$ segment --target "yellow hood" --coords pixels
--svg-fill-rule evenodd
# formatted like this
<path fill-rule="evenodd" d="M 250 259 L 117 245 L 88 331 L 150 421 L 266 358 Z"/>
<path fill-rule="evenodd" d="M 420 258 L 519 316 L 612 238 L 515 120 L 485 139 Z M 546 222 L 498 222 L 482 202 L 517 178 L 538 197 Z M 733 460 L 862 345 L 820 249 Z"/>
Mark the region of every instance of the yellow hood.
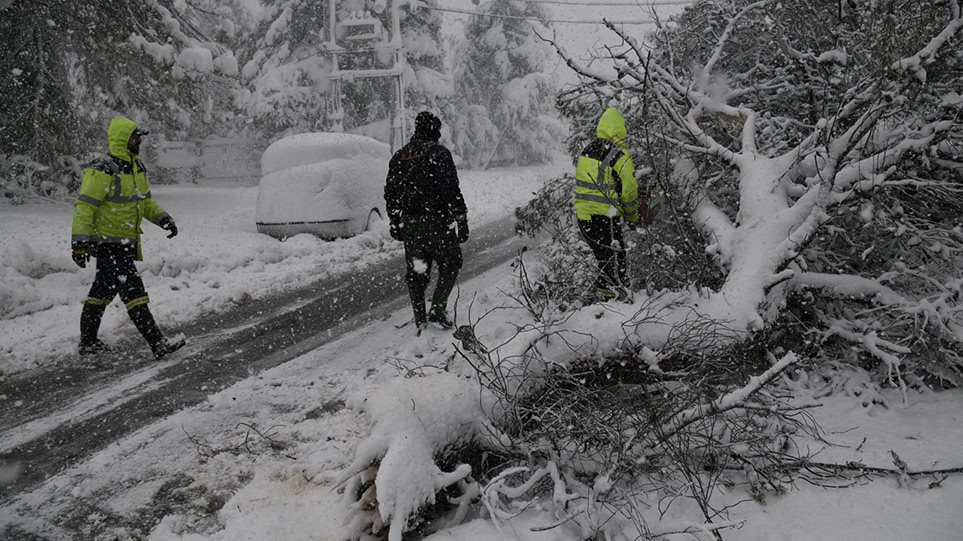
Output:
<path fill-rule="evenodd" d="M 118 115 L 113 118 L 110 123 L 108 129 L 108 142 L 110 154 L 127 161 L 132 161 L 133 157 L 127 147 L 129 139 L 138 126 L 135 122 L 128 118 Z"/>
<path fill-rule="evenodd" d="M 616 108 L 608 108 L 603 113 L 598 123 L 597 132 L 598 137 L 612 142 L 623 148 L 627 148 L 627 133 L 623 116 Z"/>

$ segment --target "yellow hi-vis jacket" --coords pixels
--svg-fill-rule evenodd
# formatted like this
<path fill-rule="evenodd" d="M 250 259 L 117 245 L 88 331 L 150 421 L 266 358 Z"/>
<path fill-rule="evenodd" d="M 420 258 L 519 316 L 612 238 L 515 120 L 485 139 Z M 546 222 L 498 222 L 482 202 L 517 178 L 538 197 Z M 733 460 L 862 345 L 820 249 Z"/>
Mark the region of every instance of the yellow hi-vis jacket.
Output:
<path fill-rule="evenodd" d="M 140 161 L 128 149 L 128 141 L 137 127 L 136 123 L 124 116 L 116 116 L 111 121 L 108 128 L 109 158 L 91 163 L 85 170 L 79 195 L 74 204 L 72 231 L 72 243 L 89 246 L 136 243 L 137 259 L 141 259 L 140 235 L 142 231 L 140 227 L 142 217 L 158 225 L 168 214 L 152 198 L 146 172 Z"/>
<path fill-rule="evenodd" d="M 597 139 L 584 148 L 577 161 L 574 206 L 578 219 L 588 220 L 597 215 L 613 217 L 621 216 L 631 223 L 637 223 L 639 219 L 638 186 L 635 176 L 635 169 L 631 156 L 626 149 L 626 141 L 627 133 L 623 116 L 617 109 L 609 108 L 604 111 L 597 128 Z"/>

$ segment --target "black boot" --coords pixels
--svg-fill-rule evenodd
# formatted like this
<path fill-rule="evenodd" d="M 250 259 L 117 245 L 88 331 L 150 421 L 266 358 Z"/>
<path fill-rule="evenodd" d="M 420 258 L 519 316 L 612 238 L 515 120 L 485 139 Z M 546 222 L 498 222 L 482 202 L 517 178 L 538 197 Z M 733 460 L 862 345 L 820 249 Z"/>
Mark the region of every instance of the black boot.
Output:
<path fill-rule="evenodd" d="M 453 327 L 452 321 L 448 319 L 444 306 L 433 305 L 427 316 L 428 321 L 436 324 L 445 329 L 449 329 Z"/>
<path fill-rule="evenodd" d="M 409 296 L 412 308 L 414 322 L 417 327 L 422 328 L 426 325 L 426 312 L 424 295 L 423 290 L 413 287 L 409 283 Z"/>
<path fill-rule="evenodd" d="M 107 305 L 84 302 L 80 320 L 80 343 L 78 347 L 78 353 L 81 355 L 89 355 L 113 352 L 112 348 L 97 338 L 98 331 Z"/>
<path fill-rule="evenodd" d="M 419 302 L 413 298 L 412 300 L 413 304 L 412 305 L 414 320 L 414 322 L 418 330 L 419 336 L 421 331 L 427 326 L 427 318 L 424 300 L 423 299 Z"/>
<path fill-rule="evenodd" d="M 147 305 L 143 304 L 128 311 L 129 315 L 135 326 L 148 343 L 156 359 L 160 359 L 167 355 L 176 351 L 184 346 L 186 342 L 184 339 L 176 339 L 172 340 L 163 336 L 156 323 Z"/>

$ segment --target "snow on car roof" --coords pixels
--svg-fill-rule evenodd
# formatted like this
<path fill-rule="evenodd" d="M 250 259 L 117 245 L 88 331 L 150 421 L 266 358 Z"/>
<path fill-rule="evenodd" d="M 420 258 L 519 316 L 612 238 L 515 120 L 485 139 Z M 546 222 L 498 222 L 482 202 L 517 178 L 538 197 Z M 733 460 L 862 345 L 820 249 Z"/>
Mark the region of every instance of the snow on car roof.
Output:
<path fill-rule="evenodd" d="M 337 159 L 369 158 L 387 162 L 391 155 L 390 147 L 386 144 L 371 138 L 354 134 L 318 132 L 298 134 L 280 139 L 269 146 L 262 155 L 261 163 L 262 175 L 266 175 L 287 169 Z"/>

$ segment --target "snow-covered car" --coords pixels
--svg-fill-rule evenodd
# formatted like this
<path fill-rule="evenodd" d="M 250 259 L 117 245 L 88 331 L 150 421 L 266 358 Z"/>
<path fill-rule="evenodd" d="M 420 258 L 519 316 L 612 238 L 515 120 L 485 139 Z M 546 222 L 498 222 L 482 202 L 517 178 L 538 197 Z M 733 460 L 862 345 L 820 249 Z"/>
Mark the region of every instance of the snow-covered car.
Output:
<path fill-rule="evenodd" d="M 287 137 L 273 143 L 263 153 L 261 161 L 262 176 L 259 184 L 256 211 L 257 231 L 280 239 L 307 232 L 328 239 L 354 236 L 375 226 L 385 217 L 383 190 L 391 155 L 389 146 L 372 138 L 344 133 L 305 133 Z"/>

